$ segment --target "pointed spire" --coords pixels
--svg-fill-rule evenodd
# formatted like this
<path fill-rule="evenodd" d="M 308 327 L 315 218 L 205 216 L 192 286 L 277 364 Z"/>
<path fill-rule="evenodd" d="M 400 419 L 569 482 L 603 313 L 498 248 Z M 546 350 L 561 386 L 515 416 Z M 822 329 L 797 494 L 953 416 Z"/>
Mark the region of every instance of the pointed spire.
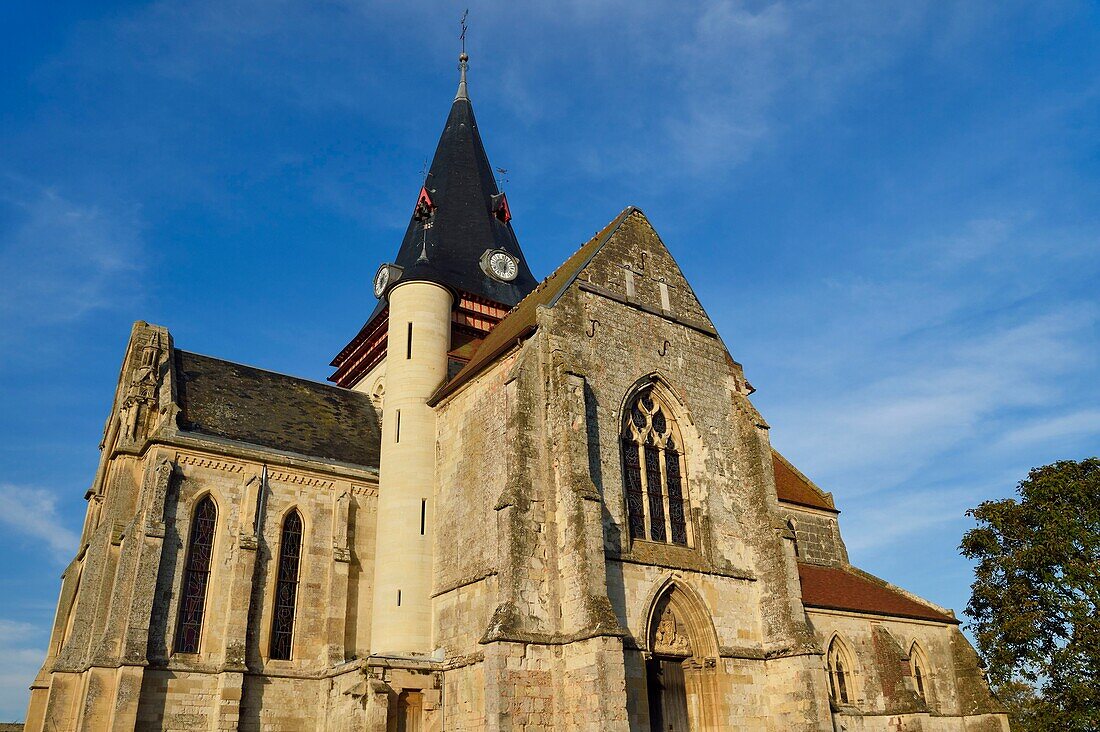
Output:
<path fill-rule="evenodd" d="M 467 79 L 466 79 L 468 64 L 468 55 L 463 51 L 459 57 L 459 61 L 460 79 L 457 92 L 454 101 L 463 100 L 469 101 L 467 89 Z"/>

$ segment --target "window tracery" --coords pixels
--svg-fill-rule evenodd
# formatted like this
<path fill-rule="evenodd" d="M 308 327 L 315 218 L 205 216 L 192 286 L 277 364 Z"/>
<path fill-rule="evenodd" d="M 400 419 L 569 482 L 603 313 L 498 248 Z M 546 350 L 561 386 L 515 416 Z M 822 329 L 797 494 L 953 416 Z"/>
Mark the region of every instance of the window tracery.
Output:
<path fill-rule="evenodd" d="M 633 538 L 689 546 L 691 539 L 691 529 L 688 517 L 687 497 L 683 482 L 683 453 L 679 435 L 669 409 L 650 387 L 639 392 L 627 406 L 621 437 L 624 491 L 626 496 L 629 530 Z"/>
<path fill-rule="evenodd" d="M 842 642 L 839 637 L 834 637 L 827 652 L 827 662 L 830 681 L 830 694 L 835 702 L 841 704 L 849 704 L 854 703 L 855 696 L 854 683 L 854 663 L 849 652 Z"/>
<path fill-rule="evenodd" d="M 300 565 L 302 536 L 303 531 L 301 515 L 294 509 L 284 520 L 280 541 L 280 551 L 276 584 L 270 654 L 271 659 L 290 660 L 292 652 L 292 643 Z"/>
<path fill-rule="evenodd" d="M 217 518 L 217 508 L 209 494 L 201 500 L 196 507 L 190 531 L 181 598 L 178 627 L 175 640 L 175 651 L 183 653 L 195 653 L 199 651 L 207 588 L 209 580 Z"/>

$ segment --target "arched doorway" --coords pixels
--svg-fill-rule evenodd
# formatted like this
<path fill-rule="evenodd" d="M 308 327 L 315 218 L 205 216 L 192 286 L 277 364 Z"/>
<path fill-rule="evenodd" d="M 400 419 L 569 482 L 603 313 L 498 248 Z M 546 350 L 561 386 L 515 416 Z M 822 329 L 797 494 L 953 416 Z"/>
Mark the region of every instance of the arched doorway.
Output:
<path fill-rule="evenodd" d="M 688 716 L 686 685 L 683 664 L 691 655 L 690 645 L 685 634 L 679 629 L 679 625 L 672 610 L 666 605 L 654 631 L 655 637 L 650 656 L 646 663 L 647 689 L 649 704 L 651 732 L 690 732 L 691 728 Z"/>
<path fill-rule="evenodd" d="M 654 602 L 649 618 L 645 671 L 651 732 L 699 732 L 716 728 L 714 704 L 717 690 L 715 681 L 717 646 L 709 614 L 695 593 L 675 582 L 669 582 Z"/>

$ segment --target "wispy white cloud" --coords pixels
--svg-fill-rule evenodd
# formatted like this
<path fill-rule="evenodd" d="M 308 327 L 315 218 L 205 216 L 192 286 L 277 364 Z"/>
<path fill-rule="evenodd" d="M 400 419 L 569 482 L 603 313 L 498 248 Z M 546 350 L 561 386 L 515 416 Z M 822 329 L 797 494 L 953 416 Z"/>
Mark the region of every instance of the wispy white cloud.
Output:
<path fill-rule="evenodd" d="M 0 618 L 0 693 L 0 721 L 23 720 L 28 702 L 27 690 L 44 659 L 47 642 L 47 629 L 29 623 Z"/>
<path fill-rule="evenodd" d="M 997 416 L 1015 408 L 1039 408 L 1056 396 L 1058 374 L 1088 361 L 1086 338 L 1097 322 L 1097 309 L 1083 306 L 1040 313 L 1020 322 L 985 333 L 927 332 L 903 349 L 881 348 L 908 363 L 881 370 L 864 366 L 864 383 L 849 386 L 842 392 L 827 393 L 782 419 L 791 424 L 795 449 L 814 453 L 816 466 L 825 476 L 845 475 L 849 493 L 875 492 L 913 477 L 933 458 L 961 444 L 989 439 Z"/>
<path fill-rule="evenodd" d="M 964 3 L 912 2 L 888 6 L 873 0 L 777 0 L 749 3 L 714 0 L 676 4 L 613 1 L 512 3 L 488 0 L 473 5 L 470 46 L 475 58 L 475 89 L 495 86 L 494 102 L 508 108 L 523 124 L 551 123 L 562 109 L 592 117 L 606 133 L 554 151 L 580 159 L 600 156 L 599 164 L 588 168 L 607 174 L 639 169 L 704 175 L 743 161 L 781 134 L 830 110 L 866 80 L 884 72 L 928 36 L 949 35 L 944 45 L 954 48 L 985 29 L 981 24 L 948 22 L 957 15 L 974 16 Z M 262 103 L 290 104 L 314 112 L 337 108 L 371 114 L 386 86 L 388 103 L 419 104 L 416 92 L 424 78 L 409 78 L 401 100 L 393 98 L 410 52 L 386 28 L 416 25 L 418 37 L 416 52 L 449 56 L 456 43 L 456 24 L 438 18 L 438 8 L 427 0 L 392 5 L 345 0 L 318 5 L 304 0 L 161 0 L 82 34 L 78 51 L 57 61 L 46 74 L 116 72 L 151 76 L 190 88 L 200 86 L 229 106 Z M 562 94 L 571 79 L 584 76 L 601 80 L 602 92 L 590 99 Z M 988 4 L 977 14 L 988 24 L 1004 9 Z"/>
<path fill-rule="evenodd" d="M 685 165 L 704 174 L 740 162 L 800 124 L 827 112 L 862 82 L 886 69 L 913 46 L 925 29 L 928 4 L 920 1 L 889 7 L 873 2 L 819 2 L 815 0 L 779 0 L 759 4 L 735 3 L 713 0 L 696 7 L 694 27 L 670 59 L 679 71 L 681 98 L 666 111 L 668 128 Z"/>
<path fill-rule="evenodd" d="M 60 563 L 68 561 L 75 550 L 79 538 L 76 532 L 65 523 L 57 509 L 57 498 L 55 494 L 43 489 L 16 485 L 4 482 L 0 484 L 0 523 L 5 526 L 9 535 L 20 536 L 47 548 L 53 559 Z"/>
<path fill-rule="evenodd" d="M 1073 412 L 1039 417 L 1027 420 L 1020 426 L 1009 430 L 1002 437 L 1002 445 L 1008 448 L 1060 441 L 1070 438 L 1093 437 L 1100 436 L 1100 409 L 1083 409 Z M 1100 452 L 1100 445 L 1093 449 L 1094 454 Z"/>
<path fill-rule="evenodd" d="M 56 190 L 31 185 L 8 178 L 0 191 L 0 204 L 9 210 L 12 223 L 6 230 L 0 230 L 0 343 L 35 326 L 74 322 L 94 310 L 132 305 L 143 261 L 140 228 L 134 211 L 110 211 L 98 204 L 81 203 L 68 199 Z"/>
<path fill-rule="evenodd" d="M 852 552 L 868 552 L 894 545 L 962 521 L 966 510 L 971 507 L 973 487 L 950 490 L 929 491 L 925 490 L 890 496 L 885 500 L 857 504 L 854 510 L 847 511 L 844 520 L 846 544 Z"/>
<path fill-rule="evenodd" d="M 1100 411 L 1081 406 L 1097 388 L 1087 377 L 1100 365 L 1100 304 L 1086 294 L 1074 295 L 1073 283 L 1088 271 L 1079 254 L 1095 245 L 1033 234 L 1028 212 L 966 221 L 954 232 L 894 246 L 887 252 L 869 251 L 852 267 L 853 271 L 789 297 L 777 311 L 795 315 L 813 310 L 813 329 L 798 334 L 798 359 L 777 364 L 785 394 L 766 412 L 778 446 L 827 489 L 836 493 L 844 513 L 845 537 L 856 554 L 882 551 L 918 536 L 961 533 L 965 510 L 984 500 L 1008 493 L 1029 468 L 1074 439 L 1079 443 L 1100 431 Z M 802 327 L 780 322 L 774 330 L 785 338 Z"/>

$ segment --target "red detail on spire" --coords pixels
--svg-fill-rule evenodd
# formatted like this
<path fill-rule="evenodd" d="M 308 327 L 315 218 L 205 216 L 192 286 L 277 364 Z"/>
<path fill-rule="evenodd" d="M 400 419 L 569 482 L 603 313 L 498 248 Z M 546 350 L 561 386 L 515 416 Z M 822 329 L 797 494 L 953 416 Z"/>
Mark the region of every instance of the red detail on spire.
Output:
<path fill-rule="evenodd" d="M 419 194 L 417 203 L 414 212 L 413 218 L 418 221 L 422 221 L 429 218 L 436 207 L 431 198 L 426 188 L 422 187 Z"/>
<path fill-rule="evenodd" d="M 502 192 L 493 196 L 493 214 L 503 223 L 507 223 L 512 218 L 505 194 Z"/>

